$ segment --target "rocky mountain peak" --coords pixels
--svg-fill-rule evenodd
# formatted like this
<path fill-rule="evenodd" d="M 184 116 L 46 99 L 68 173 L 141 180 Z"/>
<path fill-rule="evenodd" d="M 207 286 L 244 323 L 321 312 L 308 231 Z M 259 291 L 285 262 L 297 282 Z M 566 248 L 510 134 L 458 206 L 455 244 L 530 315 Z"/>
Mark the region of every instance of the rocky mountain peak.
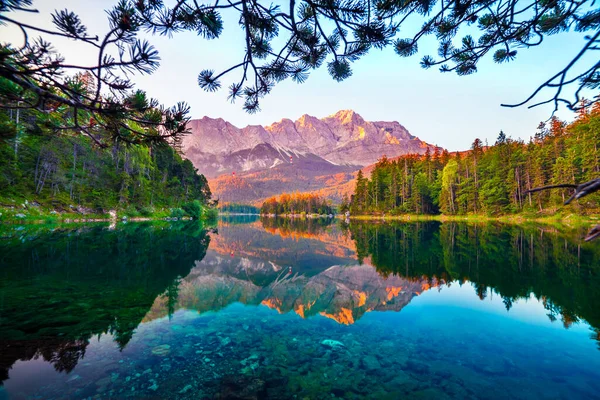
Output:
<path fill-rule="evenodd" d="M 313 128 L 321 122 L 317 117 L 311 116 L 307 114 L 303 114 L 295 123 L 296 127 L 301 128 Z"/>
<path fill-rule="evenodd" d="M 326 118 L 327 119 L 334 119 L 345 125 L 352 124 L 364 124 L 365 120 L 359 114 L 352 110 L 341 110 L 336 113 Z"/>

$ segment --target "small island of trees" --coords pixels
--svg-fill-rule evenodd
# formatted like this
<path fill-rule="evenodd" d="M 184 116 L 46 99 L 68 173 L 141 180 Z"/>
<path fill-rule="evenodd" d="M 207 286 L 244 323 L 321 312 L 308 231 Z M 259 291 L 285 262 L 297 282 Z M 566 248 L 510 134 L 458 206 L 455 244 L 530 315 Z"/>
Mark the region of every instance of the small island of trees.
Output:
<path fill-rule="evenodd" d="M 334 213 L 334 209 L 328 200 L 316 194 L 308 193 L 299 193 L 289 194 L 285 193 L 277 197 L 273 197 L 266 199 L 260 210 L 260 214 L 283 215 L 305 215 L 313 214 L 328 215 Z"/>

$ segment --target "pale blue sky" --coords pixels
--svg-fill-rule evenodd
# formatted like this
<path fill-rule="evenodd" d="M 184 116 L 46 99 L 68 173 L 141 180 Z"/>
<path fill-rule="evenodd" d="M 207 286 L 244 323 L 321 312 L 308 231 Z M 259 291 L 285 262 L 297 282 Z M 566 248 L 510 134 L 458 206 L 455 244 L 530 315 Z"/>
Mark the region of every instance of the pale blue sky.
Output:
<path fill-rule="evenodd" d="M 374 50 L 353 65 L 354 76 L 340 83 L 333 81 L 324 68 L 313 72 L 307 82 L 301 85 L 288 81 L 279 84 L 261 103 L 261 112 L 252 116 L 242 110 L 242 100 L 232 105 L 226 100 L 228 87 L 234 76 L 222 78 L 223 90 L 213 93 L 205 92 L 197 86 L 197 74 L 204 69 L 223 70 L 239 62 L 243 54 L 243 32 L 238 28 L 236 16 L 224 14 L 225 28 L 221 39 L 210 41 L 204 40 L 191 33 L 176 34 L 172 39 L 157 36 L 148 38 L 158 50 L 162 59 L 160 68 L 152 75 L 134 77 L 135 83 L 166 105 L 174 105 L 178 100 L 190 103 L 193 118 L 220 117 L 240 127 L 250 124 L 269 124 L 284 118 L 295 119 L 305 114 L 323 117 L 342 109 L 353 109 L 368 120 L 399 121 L 413 134 L 428 142 L 454 151 L 468 148 L 475 137 L 494 143 L 500 129 L 513 138 L 527 139 L 533 135 L 540 121 L 548 119 L 554 106 L 529 109 L 523 107 L 512 109 L 501 107 L 501 103 L 521 102 L 542 82 L 562 68 L 583 45 L 583 35 L 572 33 L 547 38 L 542 46 L 526 50 L 520 48 L 517 59 L 513 63 L 498 65 L 487 59 L 479 65 L 479 72 L 471 76 L 459 77 L 452 73 L 442 74 L 435 69 L 424 70 L 418 65 L 423 54 L 436 54 L 434 41 L 421 45 L 419 54 L 409 58 L 399 58 L 391 47 L 381 51 Z M 80 14 L 90 33 L 105 33 L 107 24 L 104 10 L 114 4 L 116 0 L 68 0 L 64 1 L 34 0 L 34 6 L 41 10 L 40 15 L 23 14 L 19 15 L 21 21 L 49 26 L 50 14 L 55 8 L 67 8 Z M 51 38 L 57 49 L 71 62 L 93 62 L 93 54 L 70 41 Z M 1 41 L 17 42 L 21 39 L 17 31 L 0 27 Z M 573 113 L 563 109 L 557 115 L 564 119 L 573 119 Z"/>

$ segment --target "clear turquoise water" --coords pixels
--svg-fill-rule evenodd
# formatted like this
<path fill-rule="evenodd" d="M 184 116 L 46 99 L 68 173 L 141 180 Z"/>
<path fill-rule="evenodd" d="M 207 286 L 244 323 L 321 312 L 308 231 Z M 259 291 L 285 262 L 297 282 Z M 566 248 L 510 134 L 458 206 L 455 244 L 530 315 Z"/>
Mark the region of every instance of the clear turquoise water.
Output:
<path fill-rule="evenodd" d="M 554 399 L 597 398 L 600 391 L 600 355 L 597 336 L 600 299 L 597 283 L 600 251 L 593 245 L 579 243 L 579 232 L 559 233 L 533 227 L 476 226 L 431 223 L 389 225 L 275 221 L 226 220 L 213 232 L 200 227 L 174 224 L 132 224 L 111 230 L 104 226 L 54 230 L 44 228 L 6 229 L 0 247 L 0 350 L 1 396 L 9 398 L 210 398 L 233 399 L 272 398 L 361 398 Z"/>

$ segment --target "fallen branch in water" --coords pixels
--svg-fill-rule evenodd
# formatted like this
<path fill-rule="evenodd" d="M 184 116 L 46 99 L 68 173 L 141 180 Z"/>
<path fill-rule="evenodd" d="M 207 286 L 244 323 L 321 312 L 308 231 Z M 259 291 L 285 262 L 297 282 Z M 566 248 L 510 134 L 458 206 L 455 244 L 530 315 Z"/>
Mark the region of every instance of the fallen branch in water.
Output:
<path fill-rule="evenodd" d="M 562 184 L 545 186 L 529 190 L 523 193 L 524 195 L 531 193 L 558 188 L 574 188 L 575 191 L 571 197 L 565 201 L 565 205 L 569 204 L 573 201 L 600 190 L 600 178 L 577 185 L 578 184 Z M 595 225 L 588 233 L 584 239 L 586 241 L 590 241 L 599 237 L 600 237 L 600 225 Z"/>

